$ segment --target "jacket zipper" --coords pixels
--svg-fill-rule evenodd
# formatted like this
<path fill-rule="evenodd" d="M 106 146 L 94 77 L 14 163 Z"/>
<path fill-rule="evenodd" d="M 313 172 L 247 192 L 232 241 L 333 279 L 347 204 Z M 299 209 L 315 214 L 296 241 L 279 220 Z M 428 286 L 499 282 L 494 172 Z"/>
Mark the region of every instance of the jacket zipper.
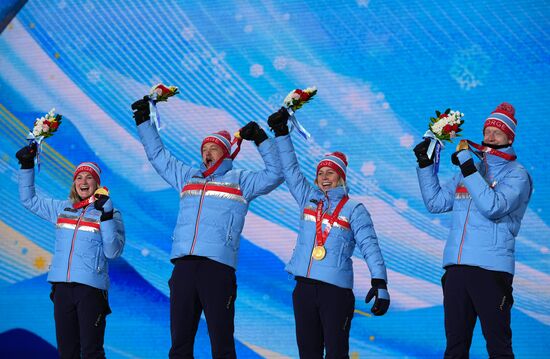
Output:
<path fill-rule="evenodd" d="M 312 265 L 313 261 L 313 256 L 312 258 L 313 251 L 316 245 L 316 239 L 317 233 L 315 230 L 315 234 L 312 248 L 310 254 L 310 258 L 307 272 L 306 277 L 309 278 Z M 325 198 L 327 199 L 327 212 L 329 208 L 330 210 L 330 199 L 325 194 Z M 322 225 L 322 223 L 323 219 L 326 212 L 325 210 L 321 215 L 321 232 L 323 232 Z"/>
<path fill-rule="evenodd" d="M 71 246 L 69 258 L 67 272 L 66 281 L 70 283 L 70 271 L 74 249 L 76 236 L 78 231 L 79 225 L 86 211 L 87 207 L 86 205 L 83 210 L 75 226 L 75 227 L 71 243 Z"/>
<path fill-rule="evenodd" d="M 200 216 L 204 199 L 205 193 L 205 189 L 207 185 L 208 181 L 205 181 L 202 191 L 197 216 L 194 236 L 191 249 L 190 250 L 189 255 L 193 255 L 195 245 L 197 240 L 198 231 Z"/>
<path fill-rule="evenodd" d="M 468 222 L 469 216 L 469 212 L 471 205 L 472 201 L 471 198 L 468 206 L 467 213 L 463 229 L 463 232 L 459 249 L 457 264 L 460 264 L 461 259 L 461 255 L 464 241 L 466 232 L 466 227 Z"/>

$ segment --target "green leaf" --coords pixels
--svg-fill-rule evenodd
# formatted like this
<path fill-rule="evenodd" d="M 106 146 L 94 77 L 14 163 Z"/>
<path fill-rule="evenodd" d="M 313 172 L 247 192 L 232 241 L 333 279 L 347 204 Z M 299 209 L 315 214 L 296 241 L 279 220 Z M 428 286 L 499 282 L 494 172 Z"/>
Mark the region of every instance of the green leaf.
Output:
<path fill-rule="evenodd" d="M 447 108 L 444 113 L 448 115 L 450 113 L 451 109 L 449 108 Z"/>
<path fill-rule="evenodd" d="M 441 114 L 441 112 L 437 110 L 435 112 L 438 119 Z"/>

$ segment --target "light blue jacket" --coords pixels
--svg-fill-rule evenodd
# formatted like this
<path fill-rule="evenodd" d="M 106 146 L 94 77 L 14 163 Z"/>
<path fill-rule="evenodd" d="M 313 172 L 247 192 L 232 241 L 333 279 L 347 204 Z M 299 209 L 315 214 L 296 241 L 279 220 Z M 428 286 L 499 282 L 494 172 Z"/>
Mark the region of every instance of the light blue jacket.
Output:
<path fill-rule="evenodd" d="M 267 194 L 283 182 L 276 150 L 271 140 L 264 140 L 258 148 L 266 166 L 264 170 L 257 172 L 232 169 L 232 160 L 226 158 L 215 172 L 205 179 L 202 174 L 206 169 L 203 163 L 200 168 L 192 168 L 179 161 L 165 149 L 155 127 L 148 121 L 138 126 L 138 132 L 148 158 L 155 169 L 168 183 L 180 193 L 179 212 L 172 239 L 171 259 L 192 255 L 203 256 L 232 267 L 236 269 L 241 234 L 250 201 L 261 195 Z"/>
<path fill-rule="evenodd" d="M 19 173 L 19 194 L 23 206 L 38 216 L 56 225 L 56 232 L 55 249 L 47 278 L 48 282 L 76 282 L 105 290 L 109 289 L 109 280 L 107 259 L 113 259 L 119 257 L 122 253 L 125 241 L 125 233 L 121 215 L 118 210 L 114 208 L 113 219 L 100 222 L 101 212 L 95 209 L 93 204 L 79 209 L 73 209 L 72 203 L 68 200 L 56 200 L 37 196 L 35 192 L 34 179 L 34 169 L 21 169 Z"/>
<path fill-rule="evenodd" d="M 316 217 L 317 205 L 321 199 L 323 204 L 324 219 L 322 223 L 323 232 L 333 211 L 341 199 L 347 194 L 344 187 L 338 187 L 328 190 L 326 194 L 316 186 L 311 185 L 305 178 L 300 170 L 290 135 L 275 138 L 277 145 L 285 179 L 292 195 L 300 207 L 301 218 L 298 239 L 291 258 L 285 269 L 293 275 L 314 279 L 345 288 L 353 288 L 353 278 L 352 255 L 357 244 L 369 268 L 372 278 L 387 280 L 386 268 L 370 215 L 362 203 L 350 199 L 343 207 L 325 242 L 326 256 L 321 260 L 312 259 L 312 252 L 315 245 L 316 235 Z"/>
<path fill-rule="evenodd" d="M 494 155 L 483 153 L 483 161 L 477 164 L 478 171 L 465 178 L 459 173 L 441 187 L 437 175 L 433 175 L 433 165 L 417 170 L 422 197 L 427 208 L 431 213 L 440 213 L 452 211 L 451 228 L 444 250 L 443 267 L 456 264 L 476 266 L 489 270 L 507 272 L 514 275 L 515 257 L 515 239 L 517 235 L 532 192 L 532 181 L 524 167 L 516 161 L 509 161 Z M 511 155 L 515 154 L 512 146 L 500 150 Z"/>

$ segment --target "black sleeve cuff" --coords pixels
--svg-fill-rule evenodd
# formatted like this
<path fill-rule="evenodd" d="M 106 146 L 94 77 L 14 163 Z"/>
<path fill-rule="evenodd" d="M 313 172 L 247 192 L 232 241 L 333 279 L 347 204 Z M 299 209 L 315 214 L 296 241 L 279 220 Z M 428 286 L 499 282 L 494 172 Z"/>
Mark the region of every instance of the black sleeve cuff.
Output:
<path fill-rule="evenodd" d="M 289 129 L 287 124 L 280 124 L 282 125 L 272 127 L 272 131 L 274 132 L 275 136 L 275 137 L 284 136 L 289 134 Z"/>
<path fill-rule="evenodd" d="M 268 139 L 268 137 L 264 130 L 260 128 L 257 133 L 254 139 L 256 146 L 258 146 L 264 141 L 267 139 Z"/>
<path fill-rule="evenodd" d="M 30 169 L 34 168 L 34 161 L 29 161 L 31 162 L 20 162 L 21 165 L 21 169 Z"/>
<path fill-rule="evenodd" d="M 460 165 L 460 167 L 463 177 L 467 177 L 472 174 L 476 172 L 477 172 L 473 159 L 470 159 Z"/>
<path fill-rule="evenodd" d="M 387 289 L 387 285 L 385 280 L 376 278 L 372 278 L 371 281 L 371 286 L 375 288 Z"/>
<path fill-rule="evenodd" d="M 101 222 L 113 219 L 114 210 L 109 212 L 103 212 L 100 218 L 100 220 Z"/>

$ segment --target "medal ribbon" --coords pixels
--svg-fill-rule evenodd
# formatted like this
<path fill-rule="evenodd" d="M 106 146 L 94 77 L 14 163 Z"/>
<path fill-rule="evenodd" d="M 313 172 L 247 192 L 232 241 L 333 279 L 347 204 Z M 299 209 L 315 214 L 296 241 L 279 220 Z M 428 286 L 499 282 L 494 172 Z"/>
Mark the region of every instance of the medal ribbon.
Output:
<path fill-rule="evenodd" d="M 77 209 L 88 206 L 88 205 L 93 203 L 96 200 L 94 195 L 93 195 L 88 198 L 80 202 L 76 203 L 73 204 L 73 208 L 76 209 Z"/>
<path fill-rule="evenodd" d="M 205 171 L 203 173 L 203 177 L 205 178 L 209 176 L 216 171 L 219 166 L 220 166 L 224 159 L 229 158 L 231 158 L 233 161 L 237 155 L 240 151 L 240 148 L 242 143 L 242 139 L 238 138 L 234 138 L 232 142 L 231 141 L 231 145 L 232 147 L 235 143 L 236 144 L 236 148 L 230 156 L 226 156 L 221 158 L 213 165 Z"/>
<path fill-rule="evenodd" d="M 479 151 L 493 155 L 500 157 L 506 160 L 511 161 L 516 160 L 517 156 L 508 154 L 504 152 L 485 146 L 480 145 L 473 142 L 469 140 L 467 140 L 468 144 Z"/>
<path fill-rule="evenodd" d="M 349 196 L 344 196 L 340 201 L 336 207 L 325 229 L 323 234 L 322 227 L 322 219 L 323 215 L 322 210 L 323 206 L 323 202 L 324 201 L 320 200 L 317 206 L 316 219 L 316 242 L 317 246 L 324 246 L 325 243 L 331 230 L 332 226 L 338 217 L 341 210 L 345 204 L 349 200 Z"/>

